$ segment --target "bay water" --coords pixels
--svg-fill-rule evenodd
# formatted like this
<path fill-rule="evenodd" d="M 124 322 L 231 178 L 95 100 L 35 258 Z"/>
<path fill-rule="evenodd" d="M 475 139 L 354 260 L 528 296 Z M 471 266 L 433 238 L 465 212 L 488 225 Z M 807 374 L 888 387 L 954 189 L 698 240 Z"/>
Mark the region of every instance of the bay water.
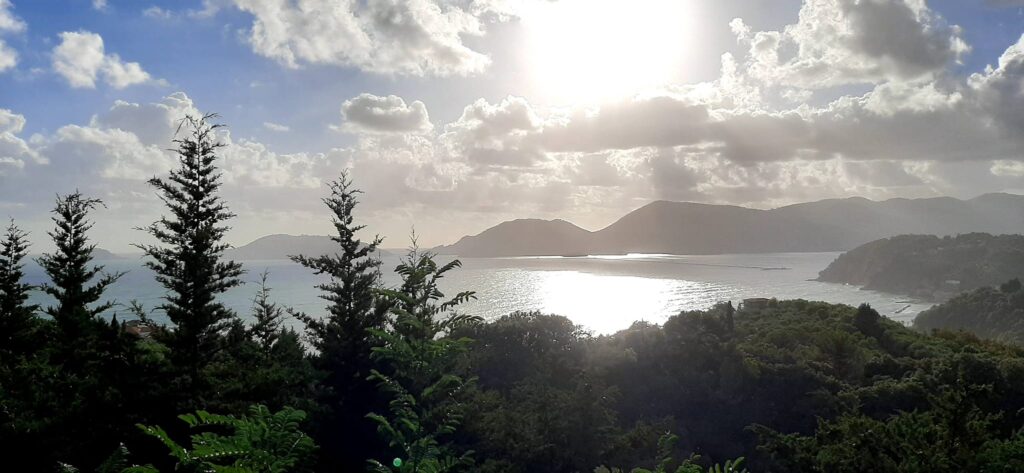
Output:
<path fill-rule="evenodd" d="M 903 296 L 864 290 L 854 286 L 813 281 L 819 272 L 837 257 L 839 253 L 774 253 L 770 254 L 709 255 L 689 256 L 636 254 L 609 256 L 488 258 L 462 258 L 463 267 L 448 273 L 440 285 L 449 296 L 461 291 L 476 291 L 476 299 L 461 306 L 461 312 L 491 319 L 516 311 L 534 311 L 563 315 L 595 334 L 608 334 L 628 327 L 638 319 L 660 324 L 668 317 L 685 310 L 706 309 L 718 302 L 731 301 L 736 304 L 746 298 L 806 299 L 853 305 L 869 303 L 882 314 L 908 324 L 916 314 L 932 304 Z M 244 319 L 249 317 L 260 274 L 268 270 L 273 302 L 313 315 L 322 315 L 326 305 L 315 286 L 327 279 L 287 260 L 242 261 L 246 269 L 245 284 L 222 295 L 221 301 Z M 138 257 L 99 262 L 109 271 L 123 271 L 127 274 L 109 289 L 105 298 L 123 304 L 112 310 L 124 319 L 129 301 L 135 300 L 151 310 L 159 305 L 164 291 Z M 394 287 L 401 282 L 393 270 L 401 261 L 397 253 L 382 256 L 384 285 Z M 26 268 L 28 282 L 38 284 L 47 280 L 36 263 L 29 263 Z M 35 293 L 32 301 L 45 306 L 52 302 L 46 295 Z M 151 316 L 156 321 L 165 322 L 166 318 L 157 310 Z M 451 257 L 439 256 L 438 263 L 450 261 Z M 288 324 L 298 326 L 297 320 L 289 320 Z"/>

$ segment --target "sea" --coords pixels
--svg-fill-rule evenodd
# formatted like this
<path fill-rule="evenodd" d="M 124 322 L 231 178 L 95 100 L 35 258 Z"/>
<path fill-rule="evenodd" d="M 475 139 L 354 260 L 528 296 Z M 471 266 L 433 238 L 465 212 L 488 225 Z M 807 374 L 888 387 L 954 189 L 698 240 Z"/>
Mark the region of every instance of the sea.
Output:
<path fill-rule="evenodd" d="M 840 254 L 831 252 L 716 255 L 676 255 L 642 254 L 563 257 L 460 258 L 463 266 L 446 274 L 439 284 L 448 296 L 463 291 L 475 291 L 476 298 L 460 306 L 459 311 L 491 320 L 516 311 L 537 311 L 565 316 L 595 335 L 612 333 L 629 327 L 635 320 L 659 323 L 682 311 L 705 309 L 725 300 L 737 304 L 747 298 L 806 299 L 853 305 L 867 303 L 886 316 L 908 325 L 919 312 L 932 304 L 904 296 L 864 290 L 855 286 L 814 281 L 818 273 Z M 315 286 L 327 280 L 288 260 L 243 261 L 245 284 L 225 293 L 220 301 L 244 318 L 250 317 L 260 275 L 266 270 L 273 302 L 314 316 L 323 314 L 326 306 Z M 161 304 L 164 291 L 138 257 L 99 262 L 107 271 L 127 273 L 104 296 L 118 305 L 108 313 L 125 319 L 129 302 L 134 300 L 149 310 L 154 321 L 166 322 L 166 317 L 155 308 Z M 382 256 L 383 284 L 392 288 L 401 282 L 394 269 L 401 261 L 398 253 Z M 40 267 L 30 262 L 26 267 L 27 281 L 35 285 L 47 281 Z M 45 306 L 53 301 L 38 291 L 32 295 L 32 302 Z M 450 261 L 452 257 L 438 256 L 439 263 Z M 298 327 L 298 320 L 288 320 L 288 324 Z"/>

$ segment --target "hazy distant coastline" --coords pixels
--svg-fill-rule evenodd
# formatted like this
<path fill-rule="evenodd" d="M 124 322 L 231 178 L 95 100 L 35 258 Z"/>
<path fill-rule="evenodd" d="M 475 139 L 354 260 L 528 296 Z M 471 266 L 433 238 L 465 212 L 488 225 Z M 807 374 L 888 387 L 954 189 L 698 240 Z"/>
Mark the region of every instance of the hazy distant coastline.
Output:
<path fill-rule="evenodd" d="M 663 201 L 653 202 L 629 213 L 604 229 L 589 231 L 564 220 L 523 219 L 504 222 L 475 235 L 463 237 L 454 244 L 437 247 L 436 252 L 469 257 L 534 256 L 646 253 L 681 254 L 719 254 L 795 252 L 845 251 L 874 240 L 902 234 L 930 234 L 942 236 L 976 232 L 999 234 L 1024 233 L 1024 196 L 997 192 L 966 200 L 947 197 L 874 201 L 863 198 L 831 199 L 798 204 L 767 210 L 754 209 L 735 206 Z"/>

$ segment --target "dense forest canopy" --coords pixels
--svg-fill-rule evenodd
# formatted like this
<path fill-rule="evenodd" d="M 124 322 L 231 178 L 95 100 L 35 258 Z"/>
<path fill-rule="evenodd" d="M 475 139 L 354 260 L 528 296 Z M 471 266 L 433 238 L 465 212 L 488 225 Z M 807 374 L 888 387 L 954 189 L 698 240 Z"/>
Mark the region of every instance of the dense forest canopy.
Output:
<path fill-rule="evenodd" d="M 939 237 L 931 235 L 900 235 L 871 242 L 843 254 L 820 273 L 819 280 L 863 286 L 864 288 L 934 300 L 944 300 L 962 291 L 997 285 L 1014 278 L 1024 276 L 1024 235 L 993 235 L 982 233 L 971 233 L 954 236 Z"/>
<path fill-rule="evenodd" d="M 570 473 L 575 472 L 1011 472 L 1024 468 L 1024 349 L 953 332 L 921 333 L 884 318 L 868 306 L 854 307 L 799 300 L 775 301 L 738 310 L 729 302 L 704 311 L 682 312 L 661 325 L 639 322 L 614 335 L 594 336 L 562 316 L 518 312 L 487 322 L 458 311 L 475 293 L 443 294 L 437 282 L 460 266 L 457 260 L 443 266 L 414 246 L 395 270 L 403 281 L 396 287 L 382 287 L 376 237 L 363 240 L 353 213 L 360 194 L 346 173 L 334 181 L 323 200 L 334 229 L 332 254 L 293 255 L 295 262 L 330 279 L 318 288 L 329 305 L 325 314 L 305 314 L 273 303 L 272 275 L 264 275 L 249 322 L 217 302 L 219 294 L 237 283 L 242 268 L 228 258 L 221 239 L 232 215 L 219 196 L 215 130 L 206 117 L 187 121 L 178 150 L 180 168 L 151 182 L 167 205 L 167 214 L 146 229 L 159 243 L 142 247 L 168 295 L 159 309 L 134 304 L 111 319 L 101 317 L 100 295 L 121 276 L 95 265 L 89 229 L 100 202 L 77 193 L 57 197 L 53 218 L 57 251 L 40 259 L 52 281 L 45 288 L 59 303 L 46 309 L 26 305 L 31 287 L 22 282 L 28 247 L 24 233 L 12 222 L 0 244 L 0 433 L 5 466 L 18 465 L 18 471 L 172 472 L 296 472 L 309 471 Z M 158 327 L 147 316 L 153 308 L 167 312 L 173 324 Z M 302 333 L 284 327 L 282 319 L 291 316 L 302 322 Z"/>
<path fill-rule="evenodd" d="M 935 306 L 919 314 L 914 321 L 914 327 L 925 331 L 938 329 L 967 331 L 980 337 L 1019 345 L 1024 343 L 1024 293 L 1021 289 L 1021 281 L 1015 278 L 996 287 L 985 287 L 957 295 L 946 302 Z"/>

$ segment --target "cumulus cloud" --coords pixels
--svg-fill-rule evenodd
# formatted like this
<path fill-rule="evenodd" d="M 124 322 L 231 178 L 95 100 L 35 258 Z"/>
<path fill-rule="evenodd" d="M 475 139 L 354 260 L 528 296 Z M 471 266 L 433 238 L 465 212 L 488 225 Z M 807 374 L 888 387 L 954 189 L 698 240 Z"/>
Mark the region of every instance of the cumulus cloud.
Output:
<path fill-rule="evenodd" d="M 771 207 L 799 201 L 859 195 L 877 199 L 945 195 L 968 197 L 987 191 L 1024 189 L 1024 54 L 1024 38 L 1007 48 L 996 63 L 964 79 L 947 71 L 967 51 L 958 31 L 917 0 L 807 0 L 796 23 L 775 31 L 756 31 L 739 20 L 730 25 L 744 46 L 742 53 L 722 55 L 720 77 L 709 82 L 680 85 L 597 106 L 546 108 L 521 97 L 471 101 L 453 121 L 432 123 L 423 102 L 363 93 L 342 103 L 342 128 L 353 135 L 353 145 L 321 152 L 281 154 L 261 142 L 221 133 L 225 196 L 240 215 L 239 227 L 259 231 L 293 231 L 300 215 L 314 215 L 325 180 L 348 168 L 365 193 L 361 209 L 375 230 L 401 234 L 414 222 L 422 233 L 439 232 L 442 241 L 513 216 L 566 217 L 591 228 L 655 198 Z M 41 171 L 51 163 L 83 173 L 75 182 L 96 182 L 92 190 L 122 205 L 159 205 L 145 185 L 145 177 L 164 172 L 174 161 L 165 150 L 182 115 L 199 113 L 189 96 L 179 92 L 154 103 L 117 102 L 85 123 L 71 124 L 36 138 L 22 138 L 25 118 L 8 111 L 0 117 L 0 201 L 37 196 L 48 204 L 53 192 L 76 184 Z M 266 7 L 276 5 L 286 12 L 277 20 L 290 24 L 296 12 L 316 2 L 254 2 Z M 295 64 L 327 62 L 334 44 L 309 43 L 326 59 L 315 61 L 293 50 Z M 867 22 L 877 23 L 883 42 L 864 36 Z M 289 225 L 274 230 L 265 223 L 277 211 Z M 366 20 L 358 17 L 349 32 L 357 39 Z M 284 41 L 280 47 L 292 48 L 309 39 Z M 378 3 L 366 2 L 345 8 L 370 8 Z M 267 131 L 283 130 L 282 125 L 267 122 Z"/>
<path fill-rule="evenodd" d="M 93 9 L 100 11 L 104 11 L 108 8 L 108 4 L 107 0 L 92 0 L 92 5 Z"/>
<path fill-rule="evenodd" d="M 120 89 L 133 85 L 149 82 L 153 79 L 137 62 L 123 62 L 117 54 L 109 54 L 105 52 L 103 39 L 99 34 L 83 31 L 77 32 L 64 32 L 60 34 L 61 42 L 52 52 L 52 63 L 54 70 L 66 80 L 72 88 L 95 88 L 97 79 L 101 77 L 107 84 L 116 89 Z"/>
<path fill-rule="evenodd" d="M 890 80 L 912 80 L 936 75 L 944 71 L 949 64 L 959 60 L 969 49 L 958 26 L 949 24 L 920 0 L 805 0 L 799 14 L 799 21 L 779 31 L 753 31 L 740 19 L 733 20 L 731 26 L 741 43 L 749 48 L 748 67 L 752 76 L 770 84 L 784 83 L 809 89 L 861 83 L 878 83 Z"/>
<path fill-rule="evenodd" d="M 343 102 L 341 109 L 341 114 L 344 122 L 342 126 L 342 130 L 358 132 L 401 133 L 420 133 L 432 131 L 433 127 L 430 121 L 426 107 L 420 100 L 408 104 L 400 97 L 392 95 L 383 97 L 365 93 Z"/>
<path fill-rule="evenodd" d="M 10 0 L 0 0 L 0 33 L 17 33 L 24 32 L 27 27 L 25 23 L 12 12 L 13 6 Z"/>
<path fill-rule="evenodd" d="M 22 131 L 26 122 L 25 117 L 6 109 L 0 109 L 0 177 L 13 171 L 23 169 L 28 162 L 39 160 L 39 156 L 30 146 L 27 142 L 18 136 Z"/>
<path fill-rule="evenodd" d="M 435 0 L 372 0 L 368 1 L 344 0 L 305 0 L 298 2 L 287 0 L 234 0 L 235 7 L 253 15 L 254 21 L 248 32 L 248 41 L 255 52 L 292 68 L 307 64 L 325 64 L 354 67 L 374 73 L 441 76 L 474 74 L 483 70 L 490 62 L 488 57 L 466 45 L 462 37 L 483 35 L 484 16 L 495 13 L 497 2 L 476 1 L 454 2 Z"/>
<path fill-rule="evenodd" d="M 0 35 L 11 33 L 20 33 L 26 30 L 26 23 L 12 13 L 12 3 L 8 0 L 0 0 Z M 3 39 L 0 39 L 0 73 L 15 67 L 18 61 L 18 55 L 16 51 L 5 43 Z"/>

